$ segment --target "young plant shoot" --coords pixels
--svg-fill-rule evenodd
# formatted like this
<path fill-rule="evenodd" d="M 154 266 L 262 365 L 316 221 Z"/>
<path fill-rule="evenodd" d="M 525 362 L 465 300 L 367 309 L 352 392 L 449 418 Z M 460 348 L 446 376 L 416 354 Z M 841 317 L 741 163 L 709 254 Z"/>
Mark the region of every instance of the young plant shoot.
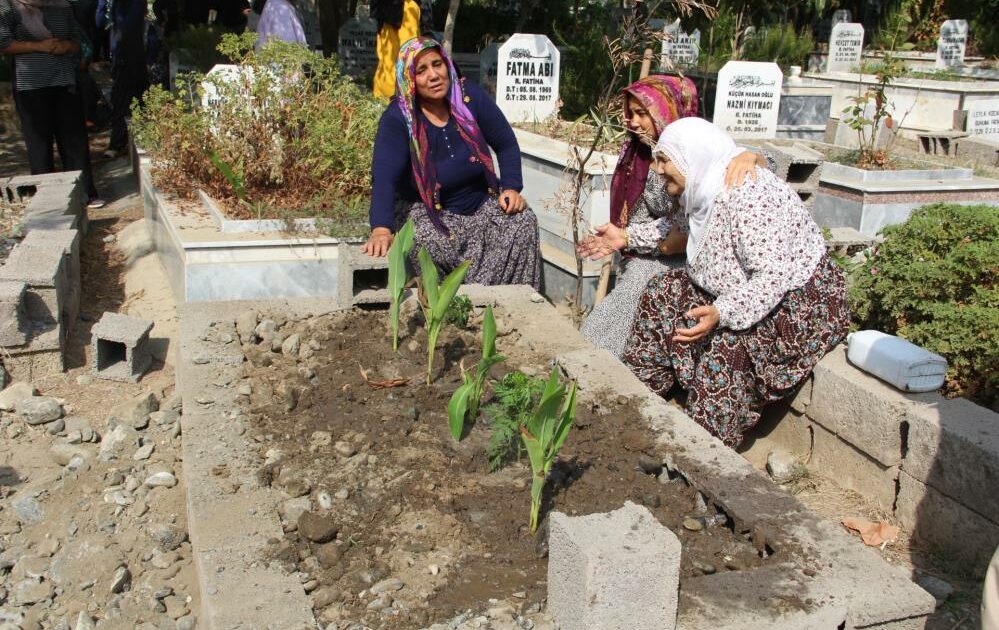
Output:
<path fill-rule="evenodd" d="M 400 308 L 405 286 L 408 280 L 406 261 L 414 243 L 414 226 L 411 220 L 407 220 L 403 227 L 397 233 L 388 254 L 389 271 L 388 286 L 391 300 L 390 304 L 389 317 L 393 333 L 393 351 L 398 350 Z"/>
<path fill-rule="evenodd" d="M 445 316 L 451 301 L 455 296 L 472 262 L 464 261 L 449 274 L 442 283 L 438 284 L 438 272 L 426 248 L 421 247 L 418 254 L 422 277 L 422 289 L 426 303 L 421 303 L 423 308 L 427 327 L 428 341 L 427 385 L 431 383 L 433 362 L 437 340 L 445 320 Z"/>
<path fill-rule="evenodd" d="M 539 514 L 545 482 L 560 449 L 569 434 L 575 415 L 577 386 L 575 380 L 571 384 L 567 396 L 566 387 L 559 383 L 558 368 L 554 367 L 536 409 L 525 425 L 521 427 L 521 436 L 528 454 L 532 468 L 530 528 L 532 533 L 537 531 Z"/>
<path fill-rule="evenodd" d="M 479 405 L 487 375 L 492 366 L 504 360 L 503 356 L 496 354 L 495 343 L 497 332 L 491 305 L 486 308 L 483 320 L 483 343 L 482 358 L 474 370 L 474 374 L 467 372 L 462 367 L 462 375 L 463 383 L 453 394 L 448 405 L 449 424 L 452 437 L 456 441 L 460 441 L 462 437 L 466 419 L 471 420 L 478 416 Z"/>

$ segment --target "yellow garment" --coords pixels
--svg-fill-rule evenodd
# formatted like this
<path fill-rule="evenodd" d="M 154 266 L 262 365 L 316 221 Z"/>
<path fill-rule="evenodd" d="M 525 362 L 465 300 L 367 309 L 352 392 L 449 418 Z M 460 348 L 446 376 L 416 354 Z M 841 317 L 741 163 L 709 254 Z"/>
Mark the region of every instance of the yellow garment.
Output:
<path fill-rule="evenodd" d="M 389 24 L 384 24 L 377 34 L 376 47 L 378 62 L 373 84 L 373 92 L 376 97 L 390 98 L 395 94 L 396 84 L 396 65 L 401 44 L 419 35 L 420 20 L 421 14 L 419 1 L 413 0 L 406 0 L 404 4 L 402 22 L 398 30 Z"/>

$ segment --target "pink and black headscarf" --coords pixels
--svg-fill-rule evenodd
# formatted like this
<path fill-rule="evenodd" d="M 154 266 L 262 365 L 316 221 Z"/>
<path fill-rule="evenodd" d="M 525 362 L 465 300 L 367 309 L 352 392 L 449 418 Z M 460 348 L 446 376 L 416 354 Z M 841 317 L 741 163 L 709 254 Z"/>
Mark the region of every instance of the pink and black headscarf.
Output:
<path fill-rule="evenodd" d="M 622 94 L 625 100 L 630 96 L 637 100 L 649 113 L 655 124 L 655 139 L 671 123 L 681 118 L 697 116 L 697 88 L 690 79 L 663 75 L 650 75 L 624 88 Z M 621 151 L 611 184 L 610 217 L 612 223 L 621 228 L 627 227 L 630 210 L 645 190 L 652 159 L 652 147 L 632 132 Z"/>
<path fill-rule="evenodd" d="M 433 159 L 430 153 L 426 127 L 419 114 L 415 80 L 417 59 L 421 53 L 433 49 L 437 50 L 447 65 L 450 81 L 447 98 L 455 125 L 461 138 L 468 146 L 472 154 L 483 167 L 490 194 L 497 194 L 498 180 L 489 147 L 477 122 L 467 106 L 469 101 L 450 57 L 436 40 L 425 37 L 415 37 L 401 45 L 397 67 L 396 103 L 401 110 L 409 132 L 412 171 L 420 197 L 427 206 L 430 219 L 442 233 L 448 232 L 440 218 L 443 209 L 439 201 L 440 189 Z"/>

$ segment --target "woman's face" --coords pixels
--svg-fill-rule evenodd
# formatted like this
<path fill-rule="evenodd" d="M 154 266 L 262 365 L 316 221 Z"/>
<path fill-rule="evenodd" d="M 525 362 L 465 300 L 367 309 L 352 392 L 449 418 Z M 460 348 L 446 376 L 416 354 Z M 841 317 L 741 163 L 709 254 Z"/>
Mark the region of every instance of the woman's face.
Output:
<path fill-rule="evenodd" d="M 642 141 L 648 145 L 652 145 L 657 137 L 658 133 L 653 119 L 648 111 L 639 101 L 628 94 L 625 99 L 625 119 L 629 130 L 637 134 Z"/>
<path fill-rule="evenodd" d="M 450 80 L 447 65 L 438 50 L 430 49 L 418 55 L 416 61 L 415 80 L 417 96 L 425 100 L 440 100 L 446 97 L 450 84 Z"/>
<path fill-rule="evenodd" d="M 660 155 L 656 155 L 653 167 L 656 172 L 663 177 L 666 183 L 666 192 L 672 196 L 677 197 L 681 195 L 685 189 L 686 181 L 685 177 L 680 172 L 672 161 Z"/>

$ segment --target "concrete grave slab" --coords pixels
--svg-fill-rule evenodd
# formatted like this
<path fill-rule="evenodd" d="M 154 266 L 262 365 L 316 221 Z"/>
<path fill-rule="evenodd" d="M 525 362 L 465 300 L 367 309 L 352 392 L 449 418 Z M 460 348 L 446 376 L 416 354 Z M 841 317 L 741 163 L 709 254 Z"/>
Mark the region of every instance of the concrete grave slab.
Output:
<path fill-rule="evenodd" d="M 623 507 L 612 512 L 575 517 L 556 512 L 549 515 L 548 605 L 550 613 L 561 627 L 583 630 L 604 630 L 610 628 L 627 628 L 633 630 L 671 630 L 676 627 L 681 545 L 676 535 L 658 522 L 648 509 L 626 500 Z"/>
<path fill-rule="evenodd" d="M 4 193 L 9 201 L 23 202 L 33 196 L 40 188 L 48 185 L 73 184 L 79 181 L 82 176 L 82 171 L 67 171 L 54 173 L 35 175 L 25 175 L 12 177 L 5 183 Z"/>
<path fill-rule="evenodd" d="M 901 467 L 908 475 L 966 506 L 995 523 L 999 523 L 999 425 L 996 413 L 962 398 L 949 400 L 941 398 L 934 403 L 913 406 L 905 416 L 909 427 L 907 453 Z"/>
<path fill-rule="evenodd" d="M 100 321 L 92 327 L 93 372 L 96 377 L 108 380 L 130 382 L 137 382 L 149 367 L 152 359 L 149 349 L 148 336 L 154 322 L 111 312 L 105 312 Z"/>

